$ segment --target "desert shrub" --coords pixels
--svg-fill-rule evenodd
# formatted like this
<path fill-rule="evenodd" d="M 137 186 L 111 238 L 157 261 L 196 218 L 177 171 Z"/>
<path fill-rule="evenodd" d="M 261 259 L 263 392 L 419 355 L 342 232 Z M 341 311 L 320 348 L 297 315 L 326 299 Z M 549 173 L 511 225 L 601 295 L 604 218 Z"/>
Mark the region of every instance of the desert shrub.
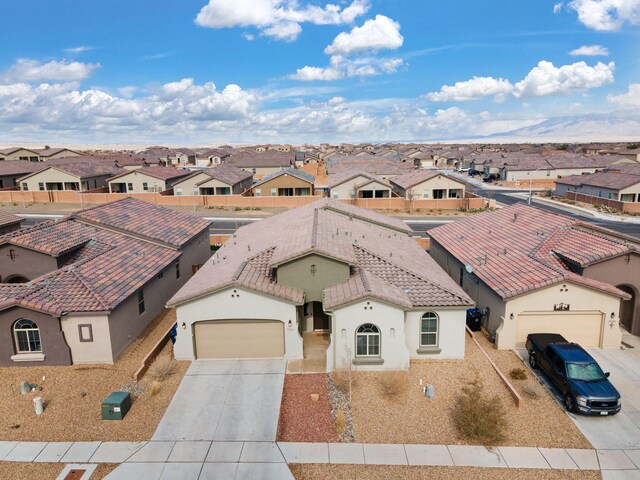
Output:
<path fill-rule="evenodd" d="M 387 397 L 394 397 L 406 390 L 408 383 L 408 377 L 406 373 L 401 371 L 391 371 L 387 372 L 383 372 L 378 378 L 378 383 L 383 395 Z"/>
<path fill-rule="evenodd" d="M 149 368 L 147 374 L 154 380 L 158 382 L 162 382 L 174 373 L 177 365 L 176 361 L 168 355 L 159 355 L 153 362 Z"/>
<path fill-rule="evenodd" d="M 512 368 L 510 372 L 510 377 L 515 380 L 525 380 L 528 378 L 526 373 L 524 369 L 522 368 Z"/>
<path fill-rule="evenodd" d="M 529 382 L 523 386 L 523 391 L 526 396 L 530 398 L 535 399 L 540 397 L 542 392 L 540 386 L 535 382 Z"/>
<path fill-rule="evenodd" d="M 335 422 L 336 424 L 336 429 L 338 434 L 341 435 L 346 431 L 346 418 L 344 410 L 341 408 L 337 410 Z"/>
<path fill-rule="evenodd" d="M 501 401 L 498 397 L 486 395 L 480 382 L 475 382 L 463 387 L 462 393 L 457 396 L 454 403 L 452 417 L 455 426 L 461 436 L 468 440 L 487 445 L 494 445 L 504 440 L 507 426 L 504 407 Z"/>
<path fill-rule="evenodd" d="M 160 383 L 158 382 L 154 382 L 151 387 L 149 391 L 150 396 L 155 396 L 160 392 L 161 388 Z"/>

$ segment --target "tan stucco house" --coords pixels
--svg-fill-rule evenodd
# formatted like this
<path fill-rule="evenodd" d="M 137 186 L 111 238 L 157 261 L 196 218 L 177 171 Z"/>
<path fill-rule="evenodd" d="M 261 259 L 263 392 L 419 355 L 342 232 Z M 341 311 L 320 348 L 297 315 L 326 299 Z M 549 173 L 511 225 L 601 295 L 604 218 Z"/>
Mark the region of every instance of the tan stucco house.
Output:
<path fill-rule="evenodd" d="M 0 149 L 0 161 L 9 161 L 20 160 L 27 161 L 36 162 L 40 161 L 39 153 L 35 150 L 28 149 L 20 147 L 12 147 L 10 148 Z"/>
<path fill-rule="evenodd" d="M 191 175 L 191 171 L 178 169 L 171 167 L 147 167 L 130 171 L 126 171 L 112 177 L 108 181 L 109 189 L 110 193 L 143 193 L 160 192 L 168 190 L 176 183 L 182 179 Z"/>
<path fill-rule="evenodd" d="M 95 162 L 91 163 L 74 163 L 58 165 L 49 167 L 23 177 L 19 181 L 19 186 L 22 191 L 43 191 L 62 190 L 85 191 L 102 187 L 106 187 L 108 179 L 121 172 L 120 168 L 110 163 L 102 163 Z"/>
<path fill-rule="evenodd" d="M 354 168 L 345 170 L 335 174 L 330 175 L 328 184 L 331 198 L 336 199 L 377 198 L 388 198 L 393 195 L 391 186 L 388 182 L 364 171 Z"/>
<path fill-rule="evenodd" d="M 251 188 L 251 192 L 252 196 L 308 196 L 314 194 L 314 176 L 301 170 L 296 170 L 292 168 L 284 168 L 264 177 L 263 179 L 255 183 Z"/>
<path fill-rule="evenodd" d="M 429 252 L 442 268 L 475 300 L 477 307 L 490 309 L 483 325 L 501 350 L 522 347 L 528 333 L 539 332 L 558 333 L 586 347 L 619 348 L 621 339 L 620 323 L 633 330 L 640 328 L 637 293 L 640 282 L 636 274 L 639 263 L 636 245 L 612 232 L 518 203 L 494 212 L 483 213 L 430 230 L 431 244 Z"/>
<path fill-rule="evenodd" d="M 248 190 L 253 185 L 253 174 L 226 164 L 222 164 L 215 167 L 196 171 L 174 184 L 174 195 L 178 196 L 199 195 L 238 195 Z"/>
<path fill-rule="evenodd" d="M 433 170 L 419 169 L 393 178 L 390 181 L 395 193 L 399 196 L 408 199 L 438 199 L 461 198 L 465 198 L 465 183 Z"/>
<path fill-rule="evenodd" d="M 113 363 L 130 343 L 163 311 L 166 301 L 191 278 L 193 271 L 206 262 L 211 254 L 208 237 L 209 221 L 132 198 L 128 198 L 77 212 L 58 221 L 48 221 L 0 236 L 0 366 L 68 365 L 74 363 Z"/>
<path fill-rule="evenodd" d="M 408 370 L 410 360 L 422 358 L 460 358 L 464 356 L 466 310 L 473 302 L 411 237 L 411 230 L 401 221 L 330 199 L 323 199 L 237 229 L 233 239 L 226 243 L 168 303 L 176 309 L 179 333 L 173 351 L 177 359 L 216 358 L 273 358 L 302 359 L 311 355 L 309 348 L 317 347 L 317 336 L 323 336 L 328 346 L 318 359 L 329 371 L 354 365 L 363 370 Z"/>

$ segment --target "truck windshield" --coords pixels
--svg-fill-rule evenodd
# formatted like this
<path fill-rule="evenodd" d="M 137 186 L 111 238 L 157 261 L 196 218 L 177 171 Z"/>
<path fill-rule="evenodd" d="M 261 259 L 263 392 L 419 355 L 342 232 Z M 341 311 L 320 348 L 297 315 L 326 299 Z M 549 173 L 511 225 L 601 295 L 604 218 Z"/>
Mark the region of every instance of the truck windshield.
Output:
<path fill-rule="evenodd" d="M 594 363 L 585 364 L 579 363 L 567 363 L 567 374 L 570 379 L 584 381 L 598 381 L 606 378 L 598 364 Z"/>

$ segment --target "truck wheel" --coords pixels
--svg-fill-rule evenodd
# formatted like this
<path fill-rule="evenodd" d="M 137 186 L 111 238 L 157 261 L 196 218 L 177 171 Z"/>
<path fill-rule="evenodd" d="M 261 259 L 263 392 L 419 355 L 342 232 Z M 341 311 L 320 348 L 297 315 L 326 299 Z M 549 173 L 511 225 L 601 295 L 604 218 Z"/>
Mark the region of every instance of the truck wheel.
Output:
<path fill-rule="evenodd" d="M 532 369 L 537 370 L 539 367 L 535 353 L 533 353 L 529 355 L 529 363 Z"/>
<path fill-rule="evenodd" d="M 575 410 L 575 402 L 573 397 L 571 394 L 567 393 L 564 398 L 564 405 L 567 411 L 570 412 L 574 412 Z"/>

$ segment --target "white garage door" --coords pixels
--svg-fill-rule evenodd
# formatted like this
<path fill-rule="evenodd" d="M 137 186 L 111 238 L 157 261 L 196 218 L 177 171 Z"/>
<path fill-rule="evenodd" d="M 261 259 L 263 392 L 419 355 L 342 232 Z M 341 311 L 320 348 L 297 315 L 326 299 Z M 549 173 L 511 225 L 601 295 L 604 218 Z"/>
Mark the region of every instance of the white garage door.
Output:
<path fill-rule="evenodd" d="M 584 347 L 600 347 L 602 334 L 603 314 L 599 312 L 522 312 L 517 318 L 516 347 L 522 347 L 529 333 L 558 333 L 565 337 L 568 341 L 577 343 Z"/>
<path fill-rule="evenodd" d="M 223 321 L 196 322 L 194 332 L 195 338 L 196 358 L 271 358 L 284 356 L 284 325 L 281 321 L 243 320 L 227 320 Z"/>

